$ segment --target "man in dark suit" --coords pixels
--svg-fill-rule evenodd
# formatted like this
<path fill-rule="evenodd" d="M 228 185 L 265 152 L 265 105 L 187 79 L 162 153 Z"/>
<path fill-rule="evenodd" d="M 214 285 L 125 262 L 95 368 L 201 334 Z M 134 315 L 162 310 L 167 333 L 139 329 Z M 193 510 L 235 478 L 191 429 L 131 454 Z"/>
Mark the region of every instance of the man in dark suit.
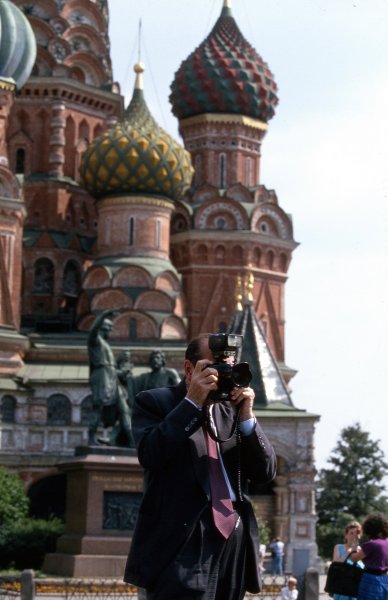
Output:
<path fill-rule="evenodd" d="M 144 495 L 133 537 L 125 572 L 124 580 L 147 590 L 147 600 L 242 600 L 246 590 L 257 593 L 260 589 L 260 574 L 258 570 L 258 530 L 252 507 L 245 493 L 248 480 L 261 484 L 272 480 L 276 472 L 276 458 L 272 447 L 253 414 L 254 391 L 249 387 L 244 388 L 234 387 L 227 401 L 208 403 L 208 396 L 217 390 L 218 372 L 212 365 L 214 358 L 209 348 L 208 336 L 201 336 L 189 343 L 184 363 L 185 378 L 176 386 L 145 391 L 137 395 L 133 411 L 133 430 L 140 464 L 144 467 Z M 209 472 L 215 462 L 222 467 L 230 497 L 221 510 L 232 521 L 231 531 L 220 533 L 217 518 L 213 513 L 212 504 L 216 495 Z M 218 460 L 212 458 L 207 432 L 210 427 L 218 439 Z M 239 408 L 239 427 L 234 431 L 235 415 Z"/>

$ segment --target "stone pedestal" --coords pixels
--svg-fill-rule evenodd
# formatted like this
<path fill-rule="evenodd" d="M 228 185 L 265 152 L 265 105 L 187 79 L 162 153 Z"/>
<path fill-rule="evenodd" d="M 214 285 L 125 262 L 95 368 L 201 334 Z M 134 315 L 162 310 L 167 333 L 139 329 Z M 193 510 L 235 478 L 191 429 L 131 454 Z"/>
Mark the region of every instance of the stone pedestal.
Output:
<path fill-rule="evenodd" d="M 133 530 L 137 515 L 143 488 L 143 473 L 133 449 L 89 447 L 77 449 L 75 458 L 63 463 L 58 467 L 67 475 L 67 494 L 65 532 L 58 540 L 56 553 L 46 554 L 42 571 L 51 574 L 74 577 L 122 577 Z"/>

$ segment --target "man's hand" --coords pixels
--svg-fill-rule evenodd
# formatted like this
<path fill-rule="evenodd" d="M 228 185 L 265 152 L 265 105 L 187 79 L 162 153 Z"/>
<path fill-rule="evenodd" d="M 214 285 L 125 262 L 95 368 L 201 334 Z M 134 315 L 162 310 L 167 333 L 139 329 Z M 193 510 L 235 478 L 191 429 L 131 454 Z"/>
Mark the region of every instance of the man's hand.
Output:
<path fill-rule="evenodd" d="M 244 421 L 254 417 L 253 410 L 253 406 L 255 395 L 253 389 L 249 387 L 244 388 L 238 387 L 234 387 L 230 394 L 230 401 L 235 408 L 240 407 L 240 420 Z"/>
<path fill-rule="evenodd" d="M 207 359 L 201 359 L 203 360 L 198 360 L 192 373 L 186 396 L 192 401 L 200 407 L 204 405 L 210 392 L 217 389 L 218 375 L 217 370 L 211 367 L 211 362 Z"/>

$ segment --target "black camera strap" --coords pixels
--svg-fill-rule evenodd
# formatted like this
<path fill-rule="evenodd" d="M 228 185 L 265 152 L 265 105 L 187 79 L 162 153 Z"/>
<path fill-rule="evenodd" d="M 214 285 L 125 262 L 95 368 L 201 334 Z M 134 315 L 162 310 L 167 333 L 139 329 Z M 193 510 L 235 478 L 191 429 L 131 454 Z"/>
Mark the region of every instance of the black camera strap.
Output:
<path fill-rule="evenodd" d="M 206 417 L 204 426 L 210 437 L 218 443 L 223 443 L 231 440 L 234 435 L 236 435 L 237 457 L 237 490 L 235 490 L 238 502 L 243 502 L 241 478 L 241 441 L 240 418 L 240 406 L 238 406 L 233 420 L 232 427 L 229 437 L 223 439 L 219 437 L 216 432 L 216 420 L 210 412 L 210 404 L 206 404 Z"/>
<path fill-rule="evenodd" d="M 206 404 L 206 413 L 205 426 L 208 433 L 212 439 L 219 443 L 223 443 L 228 441 L 232 439 L 235 434 L 240 430 L 240 418 L 239 420 L 240 412 L 240 408 L 238 405 L 233 421 L 231 431 L 228 437 L 223 439 L 217 436 L 217 424 L 214 416 L 210 414 L 210 408 L 211 404 Z M 214 423 L 214 427 L 212 426 L 212 422 Z"/>

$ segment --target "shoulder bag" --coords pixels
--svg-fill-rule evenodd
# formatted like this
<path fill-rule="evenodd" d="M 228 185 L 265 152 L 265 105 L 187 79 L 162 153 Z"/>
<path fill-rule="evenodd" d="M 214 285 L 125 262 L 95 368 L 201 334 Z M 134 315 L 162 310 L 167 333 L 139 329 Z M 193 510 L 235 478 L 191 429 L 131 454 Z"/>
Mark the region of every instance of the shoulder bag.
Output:
<path fill-rule="evenodd" d="M 335 594 L 333 593 L 349 596 L 357 597 L 360 581 L 363 573 L 363 569 L 353 564 L 346 562 L 350 555 L 349 553 L 344 562 L 334 561 L 330 564 L 327 575 L 326 583 L 324 591 L 330 595 Z"/>

